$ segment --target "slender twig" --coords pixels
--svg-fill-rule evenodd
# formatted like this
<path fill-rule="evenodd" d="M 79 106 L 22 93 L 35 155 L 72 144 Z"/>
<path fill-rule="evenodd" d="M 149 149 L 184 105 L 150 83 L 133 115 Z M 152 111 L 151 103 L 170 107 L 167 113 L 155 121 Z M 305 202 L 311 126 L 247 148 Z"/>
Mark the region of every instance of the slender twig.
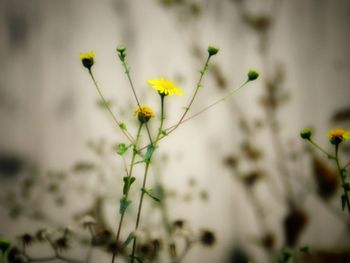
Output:
<path fill-rule="evenodd" d="M 344 192 L 342 198 L 344 196 L 347 208 L 350 216 L 350 201 L 348 193 L 349 189 L 348 190 L 349 185 L 346 181 L 346 176 L 344 176 L 344 173 L 342 168 L 341 167 L 339 160 L 339 144 L 335 144 L 335 161 L 340 175 L 343 189 Z M 343 204 L 343 199 L 342 201 Z"/>
<path fill-rule="evenodd" d="M 141 108 L 140 100 L 138 98 L 133 82 L 131 78 L 130 71 L 130 70 L 125 59 L 125 58 L 122 60 L 121 61 L 123 66 L 129 82 L 131 88 L 138 107 Z M 151 143 L 152 145 L 152 139 L 147 122 L 145 124 L 148 136 Z"/>
<path fill-rule="evenodd" d="M 328 158 L 332 159 L 336 158 L 331 154 L 330 154 L 319 145 L 310 138 L 311 139 L 308 139 L 309 142 L 323 153 L 326 155 L 327 155 Z"/>
<path fill-rule="evenodd" d="M 135 232 L 138 230 L 140 219 L 143 201 L 144 196 L 145 192 L 144 190 L 146 185 L 146 183 L 149 167 L 151 160 L 148 160 L 146 163 L 145 168 L 143 182 L 141 190 L 141 192 L 139 204 L 137 216 L 135 227 Z M 163 126 L 164 122 L 164 104 L 165 96 L 166 95 L 160 94 L 161 100 L 161 117 L 160 124 L 156 138 L 153 143 L 152 145 L 154 149 L 155 149 L 162 133 Z M 135 248 L 136 250 L 137 237 L 135 236 L 133 240 L 133 244 L 131 258 L 131 262 L 133 263 L 135 258 Z"/>
<path fill-rule="evenodd" d="M 166 129 L 167 133 L 167 135 L 175 130 L 179 125 L 184 123 L 194 118 L 208 110 L 221 102 L 227 99 L 240 89 L 245 86 L 248 82 L 249 81 L 246 81 L 238 87 L 234 89 L 223 97 L 212 103 L 196 113 L 189 117 L 185 119 L 183 119 L 178 123 Z"/>
<path fill-rule="evenodd" d="M 110 108 L 108 103 L 104 97 L 91 70 L 92 69 L 89 69 L 89 73 L 93 81 L 94 85 L 100 96 L 105 107 L 107 109 L 114 121 L 123 133 L 131 143 L 134 143 L 134 140 L 130 133 L 126 130 L 122 128 L 121 122 L 117 119 L 116 115 L 112 112 L 111 108 Z"/>
<path fill-rule="evenodd" d="M 136 232 L 139 226 L 141 213 L 143 201 L 145 191 L 141 191 L 140 199 L 139 204 L 137 216 L 135 227 L 135 232 Z M 142 189 L 145 189 L 148 172 L 150 162 L 147 162 L 145 168 L 144 177 L 142 187 Z M 138 237 L 134 236 L 133 243 L 131 258 L 131 262 L 133 263 L 135 258 L 135 253 L 137 238 Z"/>
<path fill-rule="evenodd" d="M 130 164 L 130 169 L 128 173 L 127 174 L 128 177 L 131 177 L 133 172 L 133 168 L 135 163 L 135 159 L 137 154 L 137 147 L 140 137 L 141 131 L 143 124 L 144 123 L 140 123 L 137 133 L 136 138 L 135 144 L 134 144 L 132 156 Z M 120 235 L 123 222 L 125 213 L 125 211 L 124 210 L 121 214 L 120 220 L 119 221 L 118 228 L 115 240 L 116 240 L 117 243 L 119 240 Z M 113 252 L 112 261 L 112 263 L 114 263 L 115 258 L 116 254 L 117 253 Z M 129 188 L 128 190 L 125 194 L 126 199 L 128 198 L 129 192 Z"/>
<path fill-rule="evenodd" d="M 169 133 L 176 129 L 182 122 L 189 111 L 199 90 L 201 87 L 201 83 L 203 79 L 204 75 L 207 70 L 209 62 L 209 61 L 211 57 L 209 54 L 208 57 L 202 70 L 200 70 L 200 76 L 195 88 L 195 90 L 189 103 L 187 107 L 185 107 L 185 111 L 184 112 L 180 118 L 178 122 L 175 126 Z"/>

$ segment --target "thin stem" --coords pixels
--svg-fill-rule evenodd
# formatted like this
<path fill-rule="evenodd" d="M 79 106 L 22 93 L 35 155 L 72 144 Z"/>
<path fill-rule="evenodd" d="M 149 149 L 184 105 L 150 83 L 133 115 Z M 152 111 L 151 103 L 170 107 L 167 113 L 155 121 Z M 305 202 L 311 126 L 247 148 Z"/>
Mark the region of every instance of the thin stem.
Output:
<path fill-rule="evenodd" d="M 121 126 L 121 122 L 119 122 L 117 118 L 113 112 L 112 111 L 103 95 L 91 70 L 92 69 L 89 69 L 89 73 L 93 81 L 95 87 L 100 96 L 103 103 L 106 108 L 112 117 L 114 121 L 123 133 L 131 143 L 134 143 L 134 139 L 133 138 L 128 131 L 124 130 Z"/>
<path fill-rule="evenodd" d="M 141 191 L 141 193 L 138 210 L 136 222 L 135 227 L 135 232 L 137 231 L 139 226 L 141 213 L 143 201 L 144 196 L 145 192 L 143 191 Z M 145 168 L 144 177 L 142 187 L 142 189 L 145 189 L 148 172 L 150 162 L 147 162 Z M 133 244 L 131 257 L 131 261 L 132 263 L 134 262 L 137 237 L 135 236 L 134 235 Z"/>
<path fill-rule="evenodd" d="M 221 102 L 225 100 L 231 96 L 240 89 L 246 85 L 249 81 L 245 81 L 244 83 L 239 86 L 239 87 L 234 89 L 223 97 L 212 103 L 196 113 L 191 116 L 172 126 L 166 129 L 167 133 L 168 134 L 174 131 L 179 125 L 184 123 L 189 120 L 194 118 L 208 110 Z"/>
<path fill-rule="evenodd" d="M 138 107 L 141 108 L 141 105 L 137 95 L 136 92 L 133 82 L 131 78 L 130 71 L 126 62 L 125 58 L 122 60 L 121 61 L 123 66 L 129 82 L 131 88 Z M 152 144 L 152 139 L 147 122 L 145 124 L 148 136 L 151 144 Z"/>
<path fill-rule="evenodd" d="M 344 167 L 343 169 L 346 169 L 350 164 L 350 160 Z"/>
<path fill-rule="evenodd" d="M 137 147 L 140 137 L 141 131 L 143 124 L 141 121 L 137 132 L 136 139 L 133 149 L 133 152 L 130 164 L 130 169 L 128 173 L 127 172 L 127 176 L 132 176 L 134 164 L 135 164 L 135 160 L 137 153 Z M 119 239 L 123 222 L 125 213 L 125 211 L 122 212 L 122 213 L 119 221 L 118 228 L 115 240 L 116 240 L 116 244 L 119 240 Z M 116 255 L 113 251 L 112 262 L 113 263 L 114 263 L 115 257 Z M 125 194 L 126 200 L 128 197 L 130 188 Z"/>
<path fill-rule="evenodd" d="M 144 175 L 143 183 L 142 185 L 140 198 L 137 216 L 135 227 L 135 232 L 138 230 L 140 219 L 143 201 L 144 196 L 145 192 L 144 190 L 146 185 L 146 183 L 149 167 L 151 160 L 148 160 L 146 163 Z M 161 101 L 161 117 L 160 124 L 156 138 L 152 145 L 154 149 L 155 149 L 162 133 L 163 126 L 164 122 L 164 102 L 165 96 L 161 94 L 160 93 Z M 137 240 L 137 239 L 136 235 L 133 240 L 133 244 L 131 258 L 131 262 L 133 263 L 135 258 L 135 252 Z"/>
<path fill-rule="evenodd" d="M 175 126 L 170 132 L 171 132 L 176 129 L 181 123 L 184 119 L 190 109 L 199 90 L 201 86 L 201 83 L 203 79 L 204 75 L 207 70 L 210 58 L 212 57 L 209 55 L 202 70 L 200 72 L 200 76 L 198 82 L 197 82 L 195 90 L 189 103 L 187 107 L 186 107 L 184 112 L 180 118 L 178 122 Z"/>
<path fill-rule="evenodd" d="M 326 155 L 327 155 L 328 158 L 336 158 L 330 154 L 315 142 L 311 139 L 307 140 L 314 146 Z"/>
<path fill-rule="evenodd" d="M 346 176 L 344 176 L 343 170 L 340 165 L 339 158 L 338 153 L 339 155 L 339 144 L 335 144 L 335 161 L 340 175 L 343 189 L 344 193 L 343 195 L 345 198 L 346 205 L 348 209 L 349 215 L 350 213 L 350 200 L 348 195 L 348 191 L 347 187 L 348 185 L 346 181 Z"/>

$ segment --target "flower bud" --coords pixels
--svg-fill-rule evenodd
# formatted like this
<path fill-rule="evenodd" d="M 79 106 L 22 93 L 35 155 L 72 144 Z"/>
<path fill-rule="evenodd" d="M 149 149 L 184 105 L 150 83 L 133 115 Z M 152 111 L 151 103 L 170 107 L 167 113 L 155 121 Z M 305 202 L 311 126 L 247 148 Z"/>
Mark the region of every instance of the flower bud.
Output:
<path fill-rule="evenodd" d="M 154 117 L 154 113 L 152 109 L 150 107 L 146 106 L 141 106 L 141 107 L 135 110 L 134 113 L 137 114 L 139 122 L 143 124 L 143 123 L 147 123 L 151 117 Z"/>
<path fill-rule="evenodd" d="M 124 61 L 126 56 L 125 50 L 126 52 L 126 47 L 124 46 L 118 46 L 116 49 L 116 50 L 118 53 L 118 55 L 121 61 Z"/>
<path fill-rule="evenodd" d="M 307 129 L 303 129 L 300 133 L 301 138 L 306 140 L 310 140 L 312 135 L 312 131 L 310 129 L 306 128 Z"/>
<path fill-rule="evenodd" d="M 91 51 L 87 53 L 80 53 L 80 59 L 82 62 L 83 66 L 90 70 L 94 63 L 94 51 Z"/>
<path fill-rule="evenodd" d="M 217 54 L 219 50 L 219 49 L 213 46 L 208 46 L 208 50 L 209 56 L 213 56 Z"/>
<path fill-rule="evenodd" d="M 257 79 L 259 77 L 259 73 L 256 71 L 251 69 L 251 71 L 250 69 L 247 75 L 248 77 L 248 81 L 252 81 Z"/>

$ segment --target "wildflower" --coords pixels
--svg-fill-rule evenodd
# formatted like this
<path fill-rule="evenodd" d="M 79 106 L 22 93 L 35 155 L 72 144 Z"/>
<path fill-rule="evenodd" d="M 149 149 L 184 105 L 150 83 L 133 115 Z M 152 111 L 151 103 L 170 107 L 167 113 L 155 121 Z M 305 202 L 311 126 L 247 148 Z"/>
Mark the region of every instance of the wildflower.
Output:
<path fill-rule="evenodd" d="M 250 69 L 247 75 L 248 77 L 248 81 L 252 81 L 257 79 L 259 75 L 260 74 L 256 71 L 251 69 L 251 71 Z"/>
<path fill-rule="evenodd" d="M 301 138 L 306 140 L 310 140 L 312 135 L 312 131 L 310 129 L 306 128 L 307 129 L 303 129 L 300 133 Z"/>
<path fill-rule="evenodd" d="M 151 117 L 154 117 L 154 113 L 152 109 L 149 107 L 145 105 L 140 106 L 142 107 L 136 109 L 134 112 L 135 116 L 137 113 L 138 119 L 141 123 L 147 123 Z"/>
<path fill-rule="evenodd" d="M 209 56 L 212 56 L 217 54 L 219 50 L 219 49 L 213 46 L 209 46 L 208 49 Z"/>
<path fill-rule="evenodd" d="M 175 94 L 181 96 L 183 95 L 183 91 L 170 81 L 163 78 L 159 78 L 159 79 L 148 80 L 147 82 L 155 89 L 159 92 L 160 95 L 165 96 L 169 95 L 171 96 Z"/>
<path fill-rule="evenodd" d="M 87 53 L 80 53 L 80 59 L 82 62 L 83 66 L 90 70 L 94 63 L 94 51 L 91 51 Z"/>
<path fill-rule="evenodd" d="M 330 130 L 328 134 L 326 136 L 330 138 L 330 142 L 335 145 L 339 144 L 340 143 L 344 140 L 346 140 L 350 139 L 350 132 L 345 130 L 341 128 L 337 128 L 337 129 Z"/>

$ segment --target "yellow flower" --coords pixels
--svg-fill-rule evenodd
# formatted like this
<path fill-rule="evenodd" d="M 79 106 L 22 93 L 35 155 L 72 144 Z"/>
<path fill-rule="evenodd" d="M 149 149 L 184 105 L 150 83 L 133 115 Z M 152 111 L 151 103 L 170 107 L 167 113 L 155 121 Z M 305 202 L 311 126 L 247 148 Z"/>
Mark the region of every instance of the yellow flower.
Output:
<path fill-rule="evenodd" d="M 141 123 L 145 123 L 148 122 L 151 117 L 154 117 L 154 113 L 152 109 L 149 107 L 145 105 L 140 106 L 142 107 L 136 109 L 134 112 L 135 116 L 137 113 L 138 117 L 138 118 Z"/>
<path fill-rule="evenodd" d="M 80 60 L 81 60 L 83 65 L 90 70 L 92 66 L 94 63 L 94 51 L 91 51 L 87 53 L 80 53 Z"/>
<path fill-rule="evenodd" d="M 181 96 L 183 95 L 183 91 L 179 88 L 173 83 L 172 82 L 161 77 L 162 78 L 149 80 L 147 81 L 152 87 L 152 88 L 156 89 L 160 94 L 165 96 L 169 95 L 171 96 L 175 94 Z"/>
<path fill-rule="evenodd" d="M 338 128 L 330 130 L 328 134 L 327 133 L 327 137 L 329 137 L 332 144 L 338 144 L 344 140 L 346 140 L 350 139 L 350 132 L 345 130 L 341 128 Z"/>

